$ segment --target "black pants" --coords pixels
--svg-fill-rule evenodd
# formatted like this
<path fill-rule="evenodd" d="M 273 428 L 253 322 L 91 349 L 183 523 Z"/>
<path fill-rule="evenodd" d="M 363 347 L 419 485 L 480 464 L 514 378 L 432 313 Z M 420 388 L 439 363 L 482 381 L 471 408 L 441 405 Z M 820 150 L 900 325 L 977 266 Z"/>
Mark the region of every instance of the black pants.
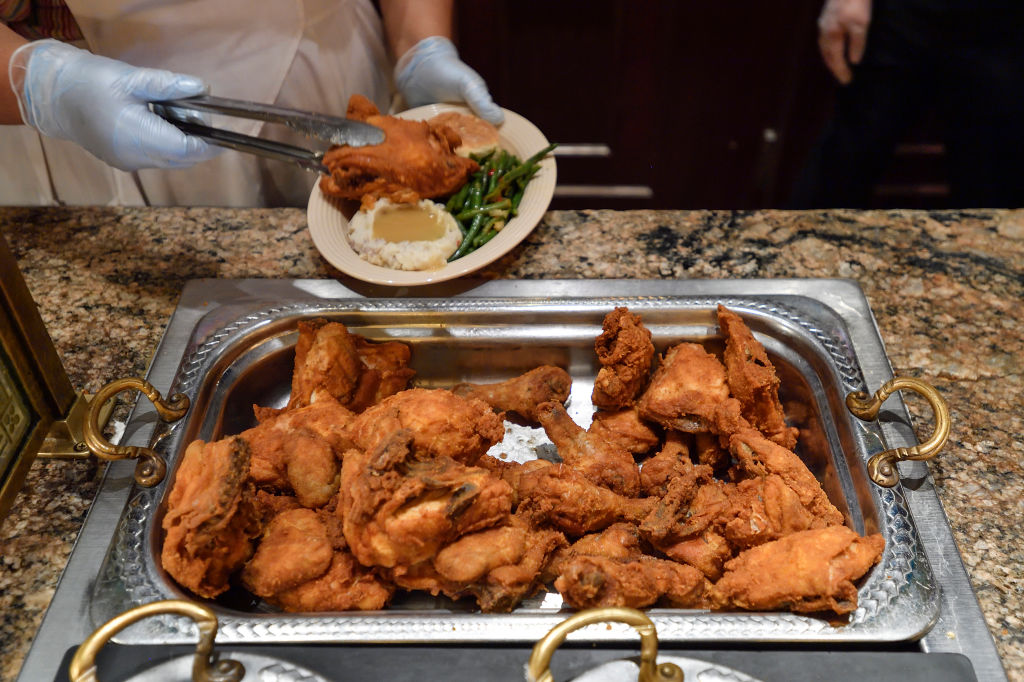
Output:
<path fill-rule="evenodd" d="M 853 82 L 839 90 L 835 113 L 795 186 L 791 202 L 793 208 L 867 207 L 872 204 L 872 189 L 890 162 L 894 148 L 908 130 L 928 113 L 936 114 L 944 132 L 952 200 L 956 207 L 1024 207 L 1024 2 L 1005 3 L 982 0 L 875 0 L 864 60 L 854 68 Z"/>

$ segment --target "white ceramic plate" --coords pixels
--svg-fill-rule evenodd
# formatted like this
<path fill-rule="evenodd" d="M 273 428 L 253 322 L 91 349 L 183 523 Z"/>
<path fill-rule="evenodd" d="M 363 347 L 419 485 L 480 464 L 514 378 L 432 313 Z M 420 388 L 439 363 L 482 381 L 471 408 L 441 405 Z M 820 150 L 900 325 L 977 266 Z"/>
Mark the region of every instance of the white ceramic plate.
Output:
<path fill-rule="evenodd" d="M 382 267 L 365 262 L 352 248 L 347 237 L 348 218 L 343 212 L 342 203 L 320 193 L 319 180 L 313 186 L 307 209 L 308 224 L 314 244 L 328 262 L 344 273 L 370 283 L 398 286 L 415 286 L 447 281 L 473 272 L 491 263 L 511 250 L 531 232 L 546 212 L 554 193 L 556 178 L 556 165 L 553 157 L 549 154 L 541 163 L 541 168 L 527 186 L 516 217 L 509 221 L 499 234 L 477 250 L 434 271 L 406 271 Z M 524 160 L 550 143 L 538 128 L 524 117 L 504 109 L 505 120 L 499 127 L 500 146 Z M 423 121 L 443 111 L 471 112 L 465 107 L 446 104 L 433 104 L 398 113 L 399 117 Z"/>

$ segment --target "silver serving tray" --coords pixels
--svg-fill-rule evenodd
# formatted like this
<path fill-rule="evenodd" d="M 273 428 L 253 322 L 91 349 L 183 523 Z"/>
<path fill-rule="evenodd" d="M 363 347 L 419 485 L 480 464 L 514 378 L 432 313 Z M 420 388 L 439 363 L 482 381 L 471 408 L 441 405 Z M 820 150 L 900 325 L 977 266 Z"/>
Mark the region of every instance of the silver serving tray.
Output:
<path fill-rule="evenodd" d="M 705 610 L 649 609 L 661 642 L 888 642 L 914 640 L 925 635 L 939 617 L 940 594 L 901 485 L 885 490 L 868 481 L 865 465 L 870 456 L 889 447 L 879 424 L 862 422 L 848 413 L 843 400 L 850 391 L 872 392 L 879 387 L 865 385 L 861 362 L 886 364 L 886 358 L 859 358 L 843 319 L 832 307 L 808 295 L 711 294 L 694 295 L 419 298 L 310 300 L 279 303 L 263 300 L 220 306 L 197 322 L 170 391 L 188 394 L 193 406 L 181 421 L 156 426 L 150 445 L 168 461 L 169 476 L 157 487 L 133 489 L 93 587 L 89 608 L 96 625 L 134 606 L 160 599 L 196 598 L 177 586 L 159 566 L 160 520 L 179 456 L 192 439 L 213 440 L 253 425 L 251 405 L 280 406 L 288 400 L 297 321 L 321 316 L 344 323 L 353 332 L 375 339 L 399 340 L 411 345 L 417 386 L 446 387 L 460 381 L 496 381 L 544 363 L 561 365 L 574 377 L 568 410 L 580 426 L 588 426 L 592 409 L 589 398 L 597 368 L 593 345 L 606 312 L 624 305 L 642 316 L 659 350 L 682 339 L 720 346 L 714 312 L 719 302 L 741 314 L 768 351 L 782 379 L 782 403 L 805 406 L 803 410 L 786 410 L 802 430 L 798 451 L 818 477 L 833 503 L 846 515 L 848 525 L 859 533 L 882 532 L 887 544 L 880 562 L 861 582 L 858 608 L 843 626 L 791 613 L 714 612 Z M 400 595 L 386 611 L 300 614 L 280 613 L 242 593 L 232 592 L 210 603 L 219 618 L 218 642 L 535 642 L 569 614 L 557 593 L 538 594 L 509 614 L 481 614 L 470 604 L 422 595 Z M 192 621 L 169 615 L 138 622 L 115 639 L 122 643 L 174 643 L 194 640 Z M 551 446 L 542 431 L 508 426 L 506 440 L 494 448 L 521 460 L 535 457 Z M 601 625 L 574 632 L 575 640 L 630 640 L 629 626 Z"/>

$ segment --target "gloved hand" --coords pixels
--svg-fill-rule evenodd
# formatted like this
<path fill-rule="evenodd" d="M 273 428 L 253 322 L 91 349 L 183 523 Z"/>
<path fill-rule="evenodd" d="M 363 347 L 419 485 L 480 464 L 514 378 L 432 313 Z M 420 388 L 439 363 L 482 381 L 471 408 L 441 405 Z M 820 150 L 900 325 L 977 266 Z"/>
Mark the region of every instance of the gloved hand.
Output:
<path fill-rule="evenodd" d="M 13 54 L 9 66 L 11 82 L 18 99 L 23 121 L 45 135 L 74 142 L 110 165 L 123 170 L 146 168 L 183 168 L 214 157 L 223 150 L 196 137 L 186 135 L 148 109 L 147 101 L 192 96 L 205 93 L 206 85 L 197 77 L 160 70 L 134 67 L 122 62 L 96 55 L 55 40 L 42 40 L 24 45 Z"/>
<path fill-rule="evenodd" d="M 818 19 L 819 33 L 819 47 L 826 65 L 840 83 L 847 84 L 852 80 L 851 64 L 857 64 L 863 59 L 871 16 L 871 0 L 827 0 Z"/>
<path fill-rule="evenodd" d="M 479 117 L 499 125 L 504 119 L 504 113 L 494 102 L 482 77 L 470 67 L 460 60 L 454 44 L 445 37 L 433 36 L 422 40 L 407 51 L 398 61 L 395 68 L 395 80 L 399 91 L 410 107 L 439 102 L 465 102 Z"/>

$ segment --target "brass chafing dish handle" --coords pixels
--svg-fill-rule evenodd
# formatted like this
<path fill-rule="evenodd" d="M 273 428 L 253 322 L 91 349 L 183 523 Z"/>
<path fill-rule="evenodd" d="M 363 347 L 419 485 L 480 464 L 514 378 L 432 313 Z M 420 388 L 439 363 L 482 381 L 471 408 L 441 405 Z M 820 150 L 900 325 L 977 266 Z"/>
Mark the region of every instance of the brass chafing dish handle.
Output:
<path fill-rule="evenodd" d="M 100 408 L 110 398 L 123 390 L 138 390 L 152 401 L 160 417 L 166 421 L 173 421 L 179 419 L 187 412 L 190 401 L 184 394 L 174 394 L 167 400 L 148 382 L 139 378 L 123 378 L 108 383 L 97 392 L 90 403 L 84 426 L 84 440 L 90 451 L 98 457 L 107 460 L 116 460 L 130 458 L 139 459 L 135 474 L 135 480 L 142 486 L 151 487 L 162 481 L 166 473 L 166 463 L 156 452 L 149 448 L 137 446 L 115 446 L 103 437 L 100 422 Z"/>
<path fill-rule="evenodd" d="M 229 659 L 212 660 L 213 647 L 218 625 L 215 613 L 209 608 L 200 604 L 183 600 L 164 600 L 138 606 L 112 618 L 91 634 L 77 649 L 69 666 L 69 677 L 72 682 L 94 682 L 98 680 L 95 662 L 96 656 L 109 639 L 128 626 L 144 618 L 162 614 L 180 615 L 193 618 L 199 630 L 199 639 L 193 663 L 192 678 L 194 682 L 236 682 L 244 678 L 245 668 L 240 662 Z"/>
<path fill-rule="evenodd" d="M 851 393 L 846 397 L 846 404 L 851 413 L 863 420 L 872 420 L 876 418 L 883 402 L 894 392 L 905 389 L 913 391 L 923 396 L 930 404 L 933 410 L 935 421 L 935 429 L 929 440 L 912 447 L 886 450 L 871 457 L 867 466 L 869 477 L 877 484 L 884 487 L 894 487 L 899 480 L 896 463 L 905 460 L 925 461 L 934 458 L 948 440 L 951 424 L 949 409 L 946 402 L 935 388 L 926 382 L 911 377 L 896 377 L 883 384 L 873 396 L 869 397 L 862 391 Z"/>
<path fill-rule="evenodd" d="M 553 677 L 550 671 L 550 663 L 554 653 L 571 632 L 589 625 L 605 622 L 621 622 L 632 626 L 640 633 L 641 643 L 640 668 L 637 682 L 683 682 L 683 670 L 673 663 L 656 664 L 658 645 L 656 629 L 652 621 L 640 610 L 622 607 L 604 607 L 582 611 L 566 619 L 554 627 L 534 646 L 527 667 L 527 679 L 533 682 L 553 682 Z"/>

